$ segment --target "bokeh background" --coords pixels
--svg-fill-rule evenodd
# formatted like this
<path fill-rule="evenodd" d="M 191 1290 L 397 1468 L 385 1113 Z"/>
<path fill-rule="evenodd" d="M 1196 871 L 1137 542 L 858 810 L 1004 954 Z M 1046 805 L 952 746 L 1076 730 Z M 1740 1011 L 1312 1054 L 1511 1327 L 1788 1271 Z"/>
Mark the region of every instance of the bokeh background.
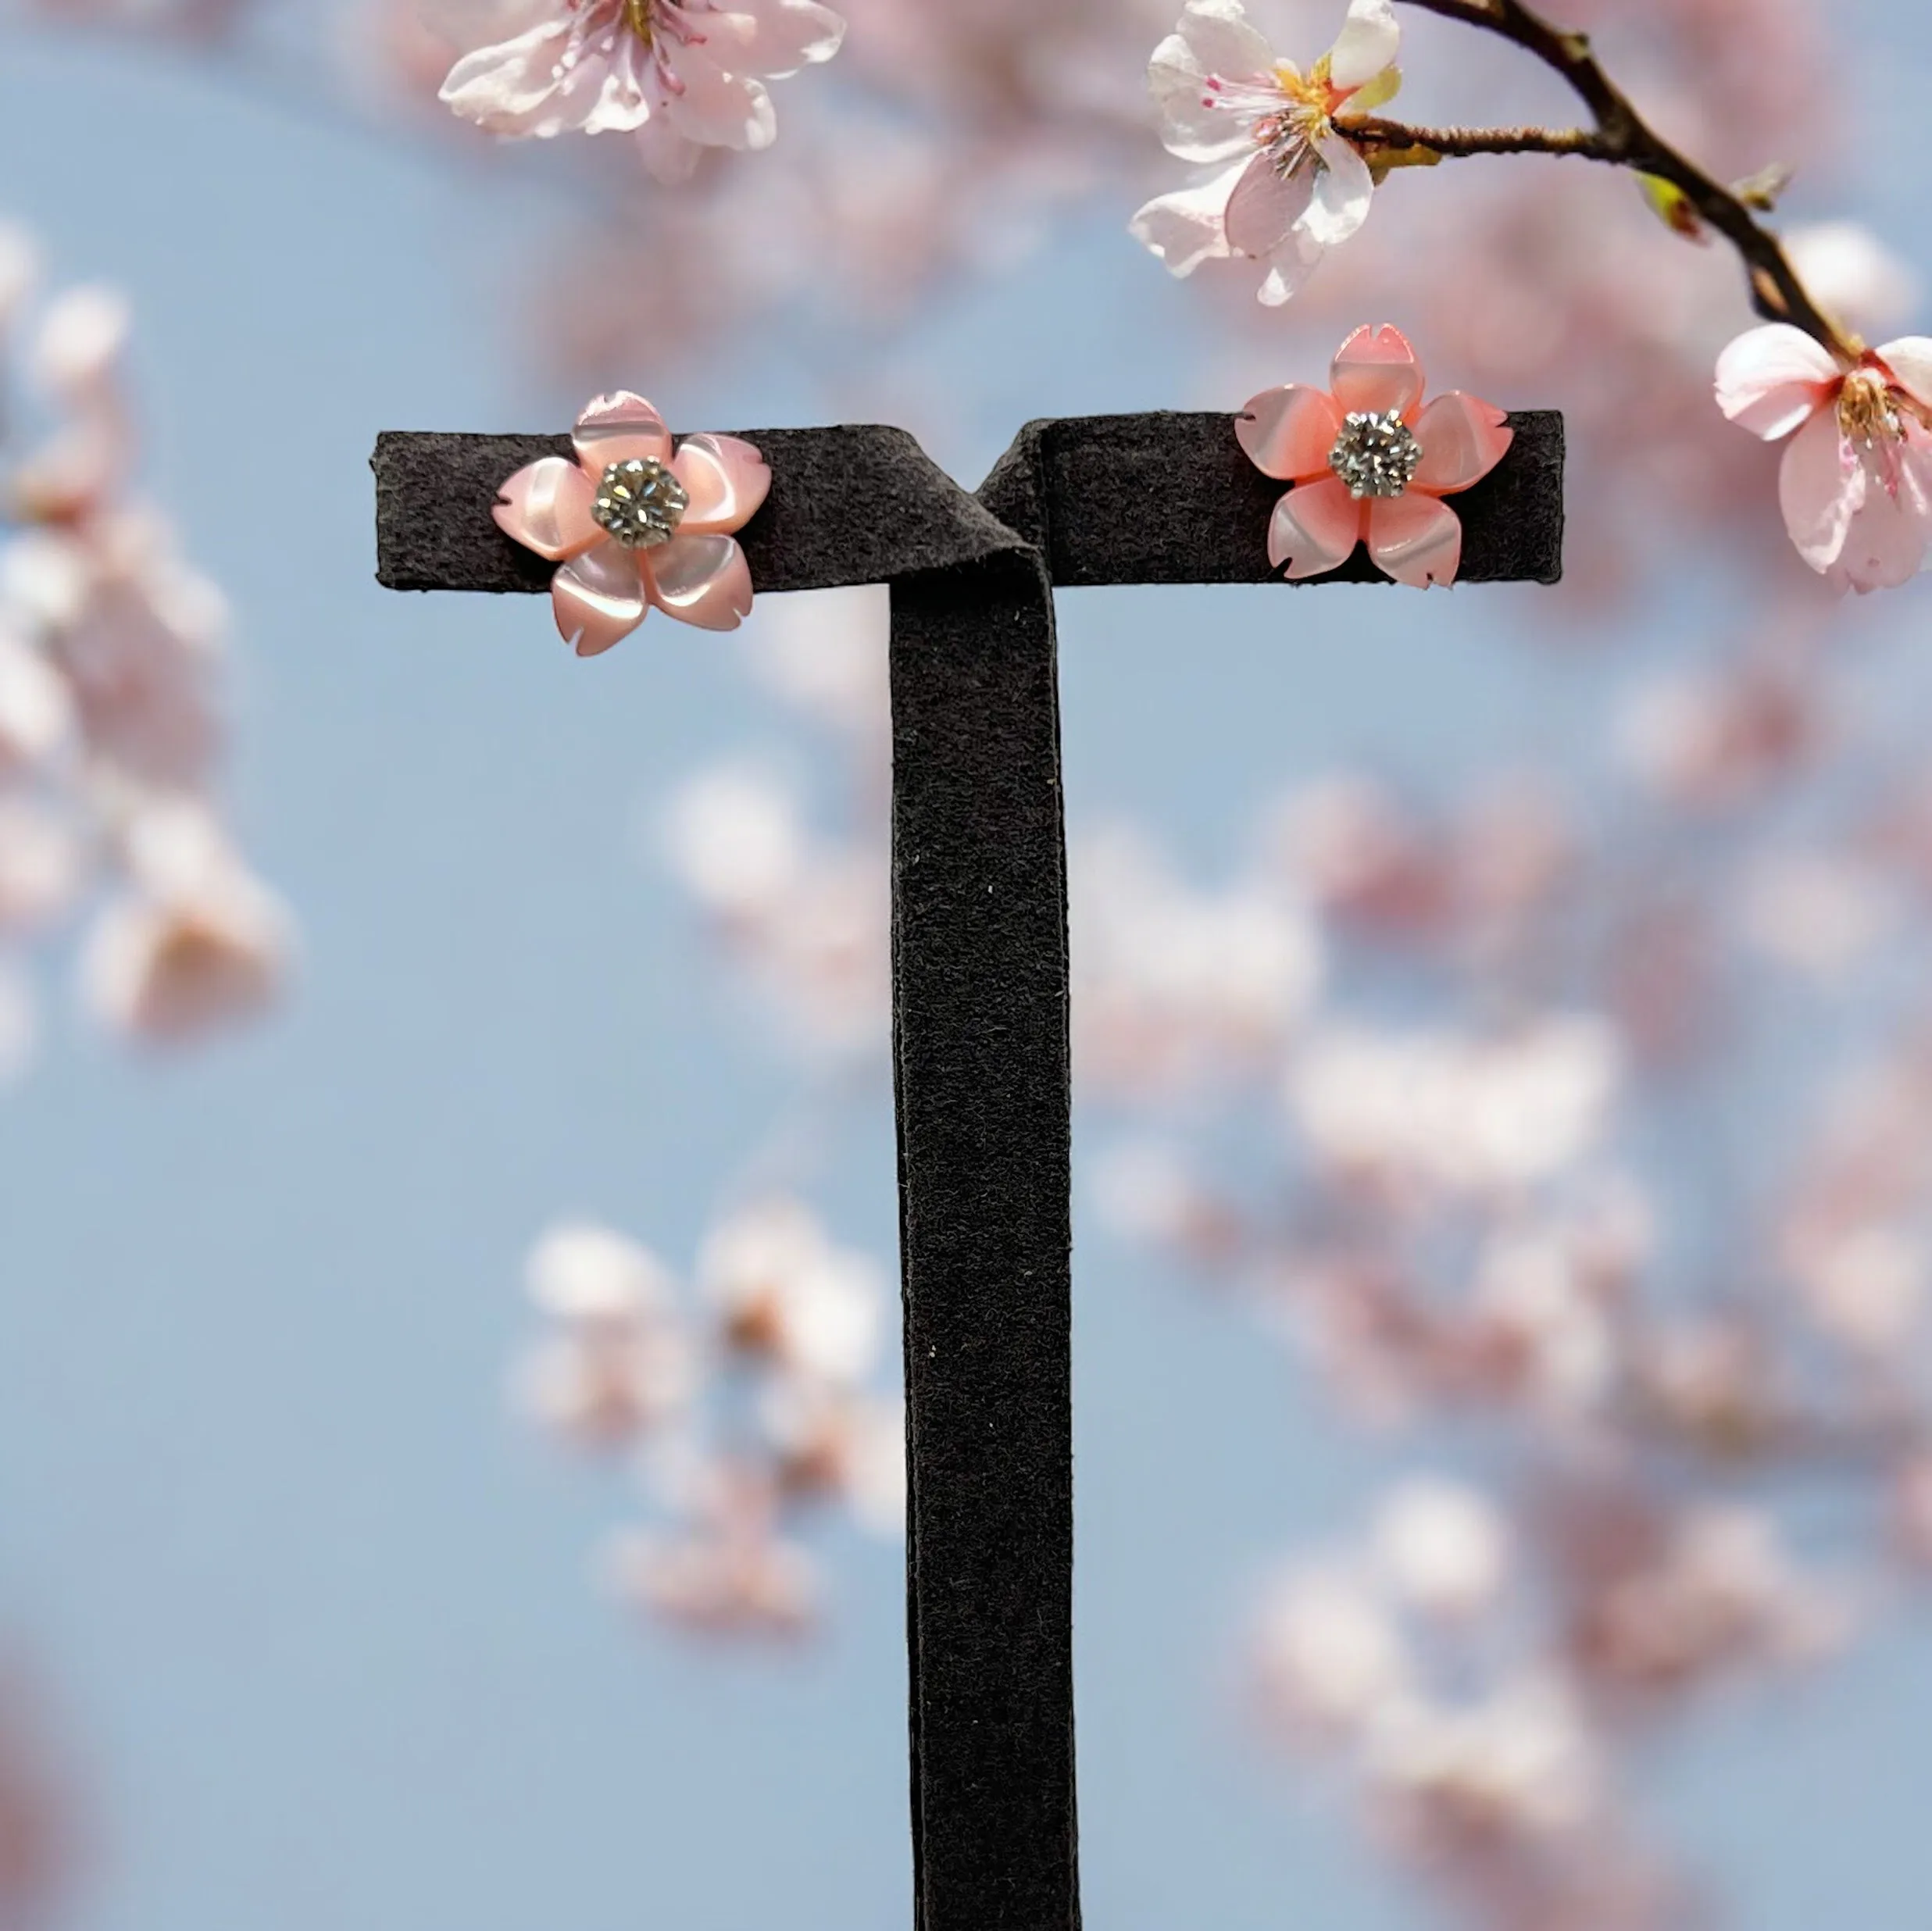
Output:
<path fill-rule="evenodd" d="M 660 369 L 639 286 L 679 271 L 669 254 L 556 267 L 557 232 L 622 174 L 586 180 L 545 155 L 490 163 L 336 80 L 341 23 L 319 7 L 270 10 L 241 54 L 15 11 L 0 26 L 0 206 L 34 229 L 61 279 L 111 278 L 132 298 L 145 475 L 234 608 L 228 794 L 252 856 L 299 922 L 298 966 L 272 1015 L 193 1054 L 130 1054 L 104 1037 L 53 973 L 37 1058 L 0 1105 L 0 1601 L 80 1847 L 59 1922 L 95 1931 L 463 1928 L 903 1925 L 909 1905 L 899 1556 L 891 1540 L 830 1526 L 823 1626 L 803 1644 L 697 1643 L 612 1601 L 591 1573 L 625 1485 L 562 1454 L 513 1413 L 510 1367 L 533 1333 L 521 1257 L 560 1212 L 598 1217 L 687 1258 L 799 1098 L 799 1083 L 662 861 L 656 826 L 679 783 L 720 758 L 768 760 L 829 798 L 841 778 L 823 743 L 748 677 L 737 643 L 664 625 L 591 666 L 558 650 L 538 602 L 387 596 L 373 584 L 368 450 L 384 427 L 550 427 L 611 380 L 643 388 L 683 426 L 809 423 L 861 411 L 913 422 L 954 473 L 974 479 L 1030 416 L 1237 403 L 1255 385 L 1317 373 L 1339 319 L 1432 325 L 1392 245 L 1345 313 L 1266 331 L 1230 293 L 1170 284 L 1124 231 L 1145 173 L 1087 187 L 868 325 L 787 298 L 692 352 L 667 321 Z M 1077 1271 L 1081 1804 L 1087 1917 L 1117 1931 L 1182 1923 L 1385 1931 L 1434 1919 L 1353 1828 L 1343 1790 L 1268 1746 L 1244 1661 L 1253 1594 L 1287 1550 L 1341 1539 L 1412 1443 L 1352 1428 L 1248 1315 L 1120 1237 L 1082 1183 Z M 1070 595 L 1062 607 L 1067 780 L 1075 829 L 1130 817 L 1205 877 L 1236 866 L 1258 812 L 1291 787 L 1345 766 L 1447 793 L 1538 753 L 1595 785 L 1634 664 L 1664 666 L 1764 610 L 1688 546 L 1658 554 L 1633 592 L 1588 606 L 1519 588 L 1437 596 L 1187 591 Z M 1640 1796 L 1752 1931 L 1919 1922 L 1931 1648 L 1905 1616 L 1819 1676 L 1714 1702 L 1641 1761 Z M 1803 212 L 1868 223 L 1906 262 L 1932 262 L 1932 221 L 1906 132 L 1932 84 L 1932 21 L 1902 0 L 1833 9 L 1830 164 L 1799 187 Z M 850 1081 L 809 1181 L 839 1240 L 890 1260 L 894 1225 L 887 1096 L 876 1071 Z M 1845 644 L 1845 671 L 1909 751 L 1932 694 L 1917 592 Z M 1712 1132 L 1766 1103 L 1744 1070 L 1704 1095 Z M 1592 207 L 1580 171 L 1529 161 L 1552 206 Z M 545 282 L 606 344 L 564 348 Z M 1457 220 L 1448 169 L 1420 185 L 1433 225 Z M 1550 380 L 1499 393 L 1505 405 L 1568 406 Z M 1112 1130 L 1086 1112 L 1083 1157 Z M 1593 477 L 1578 515 L 1620 487 Z"/>

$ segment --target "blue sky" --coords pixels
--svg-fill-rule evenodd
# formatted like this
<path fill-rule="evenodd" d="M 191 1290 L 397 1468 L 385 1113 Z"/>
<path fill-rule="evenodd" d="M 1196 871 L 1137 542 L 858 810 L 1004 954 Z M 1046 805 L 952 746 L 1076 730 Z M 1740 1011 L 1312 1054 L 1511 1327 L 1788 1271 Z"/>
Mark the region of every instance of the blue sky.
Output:
<path fill-rule="evenodd" d="M 523 427 L 562 419 L 563 402 L 519 378 L 475 183 L 423 156 L 288 116 L 170 62 L 33 37 L 0 39 L 0 205 L 40 228 L 63 275 L 113 277 L 134 296 L 155 483 L 237 606 L 239 813 L 305 933 L 297 994 L 271 1025 L 187 1064 L 130 1066 L 62 1012 L 40 1069 L 0 1105 L 0 1604 L 49 1679 L 102 1853 L 76 1917 L 84 1931 L 586 1931 L 902 1926 L 908 1919 L 900 1575 L 893 1550 L 840 1544 L 834 1632 L 802 1660 L 710 1656 L 629 1627 L 585 1579 L 588 1554 L 623 1500 L 506 1419 L 505 1370 L 527 1327 L 516 1276 L 527 1240 L 560 1209 L 603 1215 L 684 1255 L 787 1086 L 717 992 L 676 893 L 638 858 L 633 825 L 672 783 L 720 750 L 790 741 L 714 639 L 680 631 L 585 671 L 547 645 L 540 605 L 384 596 L 372 583 L 366 453 L 383 427 Z M 1116 1931 L 1188 1925 L 1395 1931 L 1415 1914 L 1324 1805 L 1254 1754 L 1230 1687 L 1241 1594 L 1276 1551 L 1341 1529 L 1377 1465 L 1242 1324 L 1120 1254 L 1083 1217 L 1079 1292 L 1082 1792 L 1089 1920 Z M 1582 741 L 1596 726 L 1591 687 L 1512 641 L 1523 591 L 1416 634 L 1394 601 L 1359 601 L 1345 655 L 1290 633 L 1266 593 L 1091 594 L 1064 612 L 1067 766 L 1074 817 L 1132 810 L 1199 858 L 1224 860 L 1259 801 L 1344 755 L 1446 771 L 1474 770 L 1530 730 Z M 1905 1711 L 1932 1667 L 1907 1646 L 1772 1721 L 1741 1708 L 1659 1774 L 1659 1799 L 1738 1890 L 1752 1931 L 1916 1922 L 1918 1742 Z M 1188 310 L 1109 223 L 933 325 L 922 353 L 959 381 L 951 463 L 973 475 L 1026 416 L 1173 403 Z M 882 1093 L 858 1119 L 825 1195 L 841 1237 L 891 1252 L 891 1148 Z M 783 360 L 676 398 L 683 420 L 811 421 L 823 402 Z M 1931 269 L 1932 227 L 1908 183 L 1875 179 L 1867 205 Z M 1922 62 L 1929 37 L 1902 0 L 1867 7 Z M 1912 99 L 1909 60 L 1878 80 L 1877 125 Z"/>

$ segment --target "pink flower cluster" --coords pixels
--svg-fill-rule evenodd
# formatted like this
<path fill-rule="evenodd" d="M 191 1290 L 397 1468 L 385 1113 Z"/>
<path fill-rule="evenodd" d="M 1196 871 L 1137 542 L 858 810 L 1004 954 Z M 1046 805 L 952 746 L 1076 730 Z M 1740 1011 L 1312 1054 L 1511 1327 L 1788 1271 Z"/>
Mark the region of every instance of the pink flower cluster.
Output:
<path fill-rule="evenodd" d="M 773 1196 L 730 1214 L 713 1228 L 698 1256 L 695 1297 L 686 1296 L 652 1253 L 621 1234 L 594 1225 L 561 1225 L 539 1242 L 529 1262 L 530 1291 L 550 1326 L 520 1376 L 523 1403 L 545 1427 L 581 1449 L 629 1460 L 652 1511 L 647 1523 L 616 1537 L 606 1553 L 605 1572 L 619 1593 L 640 1608 L 700 1633 L 795 1635 L 810 1627 L 819 1611 L 818 1568 L 798 1533 L 809 1516 L 840 1506 L 884 1533 L 897 1533 L 903 1504 L 903 1430 L 896 1402 L 871 1391 L 880 1365 L 884 1297 L 871 1262 L 833 1244 L 811 1212 L 794 1199 Z"/>
<path fill-rule="evenodd" d="M 1512 1522 L 1480 1491 L 1457 1479 L 1434 1475 L 1407 1479 L 1380 1501 L 1359 1544 L 1327 1560 L 1290 1568 L 1259 1605 L 1251 1654 L 1265 1715 L 1289 1737 L 1347 1764 L 1375 1833 L 1398 1858 L 1431 1874 L 1438 1901 L 1470 1922 L 1523 1930 L 1559 1924 L 1637 1931 L 1677 1922 L 1688 1899 L 1634 1829 L 1622 1761 L 1666 1702 L 1816 1653 L 1841 1631 L 1844 1607 L 1832 1588 L 1797 1569 L 1770 1518 L 1748 1507 L 1665 1504 L 1609 1487 L 1550 1496 L 1527 1522 Z"/>
<path fill-rule="evenodd" d="M 177 557 L 166 519 L 132 490 L 139 448 L 120 363 L 129 323 L 125 304 L 111 290 L 81 287 L 47 300 L 24 338 L 23 363 L 46 430 L 0 469 L 0 1061 L 19 1058 L 32 1032 L 23 948 L 93 907 L 80 968 L 94 1009 L 115 1029 L 152 1040 L 178 1040 L 260 1008 L 273 994 L 286 966 L 290 938 L 286 915 L 245 862 L 223 820 L 214 791 L 222 730 L 215 708 L 224 613 L 218 592 Z M 0 231 L 0 341 L 28 319 L 34 283 L 32 245 L 16 230 Z"/>

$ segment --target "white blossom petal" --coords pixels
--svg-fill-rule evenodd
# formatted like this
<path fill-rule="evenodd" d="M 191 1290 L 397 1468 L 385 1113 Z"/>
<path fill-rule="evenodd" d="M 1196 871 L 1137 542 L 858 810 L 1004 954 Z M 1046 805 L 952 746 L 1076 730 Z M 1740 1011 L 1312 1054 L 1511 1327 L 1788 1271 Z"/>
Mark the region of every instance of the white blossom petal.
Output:
<path fill-rule="evenodd" d="M 1265 37 L 1249 23 L 1239 0 L 1188 0 L 1174 37 L 1184 45 L 1201 73 L 1245 80 L 1271 74 L 1275 63 L 1274 52 Z M 1157 61 L 1174 45 L 1171 40 L 1156 52 Z"/>
<path fill-rule="evenodd" d="M 1226 259 L 1233 252 L 1226 234 L 1225 214 L 1234 191 L 1248 165 L 1245 160 L 1191 187 L 1155 199 L 1140 209 L 1130 225 L 1130 232 L 1146 246 L 1178 277 L 1188 275 L 1205 260 Z"/>
<path fill-rule="evenodd" d="M 1336 87 L 1352 91 L 1365 87 L 1393 64 L 1399 55 L 1401 31 L 1390 0 L 1352 0 L 1348 20 L 1330 54 L 1330 77 Z"/>
<path fill-rule="evenodd" d="M 1317 142 L 1317 152 L 1323 166 L 1302 225 L 1312 240 L 1324 248 L 1337 245 L 1350 239 L 1366 220 L 1373 199 L 1373 180 L 1367 164 L 1350 141 L 1333 132 Z"/>

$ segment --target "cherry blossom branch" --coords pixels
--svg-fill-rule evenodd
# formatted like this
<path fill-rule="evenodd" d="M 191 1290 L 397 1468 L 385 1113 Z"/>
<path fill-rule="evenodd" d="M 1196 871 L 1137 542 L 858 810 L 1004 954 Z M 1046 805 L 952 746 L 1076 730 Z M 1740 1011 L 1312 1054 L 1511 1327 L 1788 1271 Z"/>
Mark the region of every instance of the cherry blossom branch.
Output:
<path fill-rule="evenodd" d="M 1435 127 L 1414 125 L 1377 116 L 1346 123 L 1350 138 L 1370 159 L 1413 151 L 1430 160 L 1478 155 L 1532 153 L 1577 156 L 1614 164 L 1616 160 L 1596 130 L 1584 128 L 1553 129 L 1528 126 L 1472 128 L 1460 127 Z"/>
<path fill-rule="evenodd" d="M 1525 49 L 1559 74 L 1589 109 L 1595 126 L 1590 130 L 1552 130 L 1533 128 L 1428 130 L 1380 120 L 1363 123 L 1363 152 L 1443 158 L 1488 153 L 1538 152 L 1577 155 L 1655 177 L 1678 191 L 1704 223 L 1731 242 L 1747 265 L 1755 308 L 1768 319 L 1789 323 L 1811 335 L 1848 366 L 1858 362 L 1864 347 L 1822 310 L 1807 290 L 1776 236 L 1759 220 L 1745 199 L 1659 136 L 1601 66 L 1587 34 L 1558 29 L 1519 0 L 1406 0 L 1423 10 L 1489 32 Z"/>

